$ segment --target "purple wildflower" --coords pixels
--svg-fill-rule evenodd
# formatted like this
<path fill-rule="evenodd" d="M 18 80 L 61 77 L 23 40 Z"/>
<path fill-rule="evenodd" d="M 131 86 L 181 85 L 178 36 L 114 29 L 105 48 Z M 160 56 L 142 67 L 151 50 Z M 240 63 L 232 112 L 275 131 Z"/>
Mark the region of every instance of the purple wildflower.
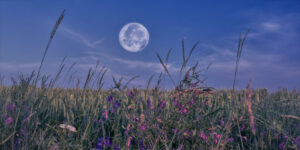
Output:
<path fill-rule="evenodd" d="M 174 100 L 172 103 L 176 108 L 177 106 L 178 105 L 177 100 Z"/>
<path fill-rule="evenodd" d="M 145 150 L 145 148 L 143 140 L 140 140 L 139 146 L 140 150 Z"/>
<path fill-rule="evenodd" d="M 279 145 L 279 149 L 284 149 L 285 145 L 285 142 L 281 142 Z"/>
<path fill-rule="evenodd" d="M 288 138 L 288 136 L 287 136 L 283 134 L 282 133 L 282 137 L 283 141 L 279 144 L 279 149 L 284 149 Z"/>
<path fill-rule="evenodd" d="M 163 109 L 165 107 L 166 101 L 164 100 L 163 99 L 160 105 L 160 109 Z"/>
<path fill-rule="evenodd" d="M 7 107 L 8 110 L 12 112 L 14 109 L 15 105 L 13 104 L 9 104 Z"/>
<path fill-rule="evenodd" d="M 116 100 L 113 105 L 114 108 L 117 108 L 121 106 L 121 103 L 120 105 L 119 101 Z"/>
<path fill-rule="evenodd" d="M 297 136 L 293 141 L 293 143 L 297 145 L 297 149 L 300 149 L 300 136 Z"/>
<path fill-rule="evenodd" d="M 219 120 L 220 125 L 222 126 L 226 125 L 225 124 L 223 120 Z"/>
<path fill-rule="evenodd" d="M 4 122 L 6 126 L 11 125 L 9 124 L 13 123 L 13 118 L 12 117 L 8 117 Z"/>
<path fill-rule="evenodd" d="M 289 136 L 284 135 L 281 137 L 286 141 L 288 137 Z"/>
<path fill-rule="evenodd" d="M 108 139 L 110 138 L 106 138 L 105 142 L 104 142 L 107 147 L 110 147 L 112 145 L 110 140 Z"/>
<path fill-rule="evenodd" d="M 178 129 L 172 129 L 172 130 L 175 134 L 178 133 Z"/>
<path fill-rule="evenodd" d="M 151 103 L 150 99 L 147 99 L 147 103 L 149 108 L 152 110 L 154 109 L 153 105 Z"/>
<path fill-rule="evenodd" d="M 107 100 L 109 103 L 113 101 L 113 99 L 112 95 L 109 95 L 107 99 Z"/>
<path fill-rule="evenodd" d="M 231 143 L 234 142 L 234 138 L 229 138 L 228 137 L 227 142 Z"/>
<path fill-rule="evenodd" d="M 104 139 L 105 138 L 102 137 L 98 138 L 98 139 L 96 147 L 97 150 L 102 150 L 102 146 L 104 141 Z"/>
<path fill-rule="evenodd" d="M 114 145 L 114 150 L 121 150 L 115 143 Z"/>

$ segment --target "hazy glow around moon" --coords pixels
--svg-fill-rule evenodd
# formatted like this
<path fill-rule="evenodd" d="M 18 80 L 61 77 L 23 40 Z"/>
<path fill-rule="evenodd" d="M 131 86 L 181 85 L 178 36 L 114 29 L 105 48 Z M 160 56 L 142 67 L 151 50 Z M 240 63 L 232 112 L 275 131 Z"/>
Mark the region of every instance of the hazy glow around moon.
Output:
<path fill-rule="evenodd" d="M 122 47 L 128 51 L 132 52 L 136 52 L 140 51 L 146 47 L 149 41 L 149 33 L 147 29 L 141 24 L 137 23 L 128 23 L 122 28 L 119 34 L 119 41 Z"/>

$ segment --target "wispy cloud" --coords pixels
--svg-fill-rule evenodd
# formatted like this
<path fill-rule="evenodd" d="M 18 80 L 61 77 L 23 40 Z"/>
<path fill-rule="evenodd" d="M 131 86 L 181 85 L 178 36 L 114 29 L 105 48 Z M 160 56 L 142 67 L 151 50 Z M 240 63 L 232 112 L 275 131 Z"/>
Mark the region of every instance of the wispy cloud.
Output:
<path fill-rule="evenodd" d="M 160 63 L 153 62 L 149 62 L 134 60 L 128 60 L 115 57 L 112 59 L 131 68 L 137 69 L 142 68 L 149 69 L 157 73 L 164 72 L 164 69 Z M 180 70 L 181 69 L 174 66 L 171 64 L 167 64 L 167 66 L 168 70 L 172 73 L 176 72 Z"/>
<path fill-rule="evenodd" d="M 65 26 L 62 26 L 61 28 L 62 32 L 64 32 L 66 36 L 81 43 L 90 48 L 95 48 L 104 41 L 104 38 L 99 39 L 94 41 L 92 41 L 86 37 L 79 33 Z"/>
<path fill-rule="evenodd" d="M 158 73 L 164 72 L 164 68 L 162 66 L 159 62 L 150 62 L 137 60 L 133 60 L 125 59 L 110 55 L 96 52 L 88 51 L 89 57 L 94 58 L 97 56 L 100 58 L 104 58 L 108 60 L 110 60 L 111 63 L 117 63 L 120 65 L 121 65 L 126 68 L 137 69 L 145 69 Z M 167 67 L 170 72 L 171 73 L 179 72 L 180 68 L 175 66 L 171 63 L 170 63 L 166 65 L 168 66 Z"/>
<path fill-rule="evenodd" d="M 0 62 L 0 69 L 2 69 L 6 71 L 16 72 L 17 71 L 32 71 L 32 70 L 37 68 L 40 64 L 39 62 L 23 63 L 18 63 L 4 62 Z"/>
<path fill-rule="evenodd" d="M 211 50 L 215 52 L 215 54 L 221 55 L 223 57 L 229 57 L 231 58 L 236 56 L 236 53 L 232 50 L 231 50 L 228 48 L 222 47 L 218 47 L 218 46 L 206 43 L 201 43 L 200 46 L 202 46 Z"/>
<path fill-rule="evenodd" d="M 94 63 L 90 63 L 86 62 L 84 63 L 80 63 L 75 66 L 75 69 L 80 71 L 81 72 L 77 72 L 77 77 L 81 77 L 82 80 L 83 78 L 84 80 L 85 76 L 90 68 L 94 69 L 95 72 L 96 70 L 96 73 L 97 75 L 104 66 L 107 71 L 104 77 L 105 87 L 107 88 L 111 88 L 113 85 L 112 77 L 116 78 L 118 81 L 118 79 L 122 79 L 123 83 L 122 81 L 123 84 L 128 81 L 134 76 L 127 75 L 123 73 L 118 72 L 118 70 L 114 70 L 108 66 L 101 64 L 99 64 L 99 67 L 95 70 L 95 69 L 96 64 Z M 139 77 L 140 78 L 137 78 L 131 82 L 130 83 L 131 86 L 136 86 L 140 87 L 144 85 L 145 81 L 145 80 Z M 93 77 L 96 78 L 96 76 Z M 84 73 L 86 74 L 81 74 Z M 85 58 L 87 58 L 86 56 Z"/>
<path fill-rule="evenodd" d="M 290 88 L 299 87 L 300 80 L 297 80 L 297 77 L 300 76 L 300 71 L 298 65 L 292 64 L 285 60 L 291 56 L 290 51 L 272 51 L 272 43 L 280 41 L 273 41 L 267 42 L 262 44 L 252 39 L 251 43 L 247 40 L 244 48 L 241 60 L 239 66 L 239 71 L 240 87 L 243 87 L 249 79 L 253 79 L 256 87 L 267 87 L 273 90 L 279 87 L 284 87 L 288 86 Z M 223 87 L 230 87 L 232 83 L 234 70 L 235 60 L 235 49 L 230 50 L 230 47 L 235 47 L 234 45 L 229 47 L 225 47 L 212 44 L 201 44 L 210 51 L 214 51 L 214 53 L 209 54 L 200 59 L 201 63 L 204 64 L 208 62 L 212 63 L 207 75 L 209 76 L 208 81 L 213 86 L 219 86 L 218 82 L 223 84 L 222 88 Z M 258 41 L 261 40 L 258 36 Z M 271 49 L 267 50 L 266 47 Z M 297 64 L 300 64 L 299 60 Z"/>
<path fill-rule="evenodd" d="M 100 60 L 100 62 L 99 66 L 105 66 L 108 70 L 105 78 L 110 84 L 114 84 L 111 82 L 112 76 L 118 78 L 116 79 L 123 78 L 125 83 L 134 76 L 138 76 L 140 77 L 131 82 L 131 85 L 141 87 L 145 86 L 145 84 L 148 78 L 154 73 L 165 73 L 165 72 L 162 66 L 159 62 L 151 62 L 136 60 L 132 60 L 121 58 L 107 54 L 97 52 L 93 51 L 86 51 L 87 55 L 86 56 L 74 57 L 69 60 L 77 62 L 77 69 L 84 70 L 81 72 L 86 72 L 91 68 L 95 68 L 95 65 L 98 60 Z M 170 62 L 167 66 L 170 73 L 174 75 L 179 72 L 180 68 L 175 66 L 171 63 Z"/>
<path fill-rule="evenodd" d="M 270 22 L 263 22 L 261 25 L 263 29 L 270 31 L 278 31 L 280 29 L 280 25 L 278 23 Z"/>

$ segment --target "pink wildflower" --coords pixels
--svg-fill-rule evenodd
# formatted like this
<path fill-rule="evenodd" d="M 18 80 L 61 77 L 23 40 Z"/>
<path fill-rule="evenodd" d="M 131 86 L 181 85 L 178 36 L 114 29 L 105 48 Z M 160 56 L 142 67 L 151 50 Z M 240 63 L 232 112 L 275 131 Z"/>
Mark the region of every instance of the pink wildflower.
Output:
<path fill-rule="evenodd" d="M 206 135 L 202 132 L 201 134 L 200 132 L 200 138 L 201 136 L 202 140 L 207 141 L 207 139 L 208 139 Z"/>
<path fill-rule="evenodd" d="M 160 109 L 163 109 L 165 107 L 166 101 L 164 100 L 163 99 L 160 105 Z"/>
<path fill-rule="evenodd" d="M 184 105 L 181 105 L 180 108 L 179 112 L 183 114 L 186 114 L 187 112 L 187 110 Z"/>
<path fill-rule="evenodd" d="M 106 120 L 107 118 L 108 120 L 108 111 L 106 109 L 103 113 L 103 114 Z"/>
<path fill-rule="evenodd" d="M 9 117 L 4 121 L 5 125 L 11 125 L 9 124 L 13 123 L 13 118 L 11 117 Z"/>
<path fill-rule="evenodd" d="M 140 128 L 143 132 L 144 131 L 146 130 L 146 125 L 143 123 Z"/>
<path fill-rule="evenodd" d="M 247 143 L 248 139 L 246 136 L 243 136 L 243 138 Z"/>
<path fill-rule="evenodd" d="M 221 136 L 221 134 L 216 134 L 214 139 L 214 143 L 217 144 L 218 142 L 218 140 Z"/>
<path fill-rule="evenodd" d="M 218 143 L 218 139 L 216 138 L 214 138 L 214 143 L 217 144 Z"/>
<path fill-rule="evenodd" d="M 256 135 L 255 120 L 253 119 L 255 119 L 253 115 L 251 104 L 251 98 L 253 94 L 250 88 L 251 84 L 251 82 L 249 82 L 247 86 L 247 88 L 246 99 L 245 99 L 248 110 L 248 111 L 250 118 L 250 126 L 252 130 L 252 134 Z"/>
<path fill-rule="evenodd" d="M 127 134 L 129 132 L 130 128 L 130 124 L 128 124 L 126 129 L 125 134 Z"/>
<path fill-rule="evenodd" d="M 127 149 L 131 148 L 130 147 L 131 142 L 132 138 L 130 135 L 127 140 Z"/>
<path fill-rule="evenodd" d="M 192 107 L 194 105 L 194 101 L 195 100 L 191 99 L 190 104 Z"/>

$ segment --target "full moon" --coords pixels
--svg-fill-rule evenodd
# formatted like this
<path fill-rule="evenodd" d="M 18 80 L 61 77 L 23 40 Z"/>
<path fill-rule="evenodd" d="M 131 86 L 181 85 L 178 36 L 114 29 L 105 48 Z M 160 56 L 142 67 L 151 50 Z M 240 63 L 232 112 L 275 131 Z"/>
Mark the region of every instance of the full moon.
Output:
<path fill-rule="evenodd" d="M 137 52 L 143 50 L 147 45 L 149 41 L 149 33 L 148 31 L 142 24 L 138 23 L 128 23 L 122 28 L 119 34 L 119 41 L 122 47 L 126 50 L 130 52 Z"/>

